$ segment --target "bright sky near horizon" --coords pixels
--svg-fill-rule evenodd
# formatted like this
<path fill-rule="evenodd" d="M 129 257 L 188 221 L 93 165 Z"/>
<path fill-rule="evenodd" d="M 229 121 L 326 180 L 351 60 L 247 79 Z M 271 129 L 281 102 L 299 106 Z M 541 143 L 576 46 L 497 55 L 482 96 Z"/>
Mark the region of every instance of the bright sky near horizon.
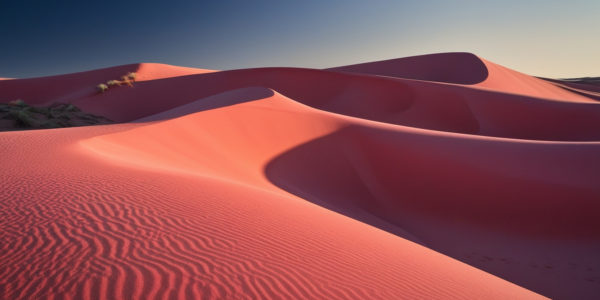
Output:
<path fill-rule="evenodd" d="M 340 1 L 318 0 L 294 1 L 132 1 L 94 3 L 83 1 L 38 1 L 24 0 L 0 2 L 0 77 L 23 78 L 69 73 L 139 62 L 154 62 L 191 67 L 219 70 L 277 66 L 323 68 L 439 52 L 470 52 L 488 60 L 530 75 L 558 78 L 600 76 L 600 0 L 530 0 L 478 1 L 474 0 L 368 1 L 352 0 Z"/>

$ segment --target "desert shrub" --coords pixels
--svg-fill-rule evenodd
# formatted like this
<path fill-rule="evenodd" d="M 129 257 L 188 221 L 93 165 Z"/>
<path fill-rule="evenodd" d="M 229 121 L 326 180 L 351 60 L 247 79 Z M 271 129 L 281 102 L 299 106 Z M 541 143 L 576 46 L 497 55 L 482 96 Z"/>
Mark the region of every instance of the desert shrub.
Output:
<path fill-rule="evenodd" d="M 133 72 L 128 72 L 126 75 L 122 76 L 120 81 L 118 80 L 111 80 L 106 83 L 108 84 L 102 84 L 98 85 L 97 89 L 99 90 L 99 93 L 104 93 L 107 89 L 108 91 L 109 87 L 121 86 L 121 84 L 126 84 L 129 86 L 133 87 L 132 82 L 136 82 L 137 74 Z"/>
<path fill-rule="evenodd" d="M 10 120 L 11 122 L 3 123 L 0 132 L 10 128 L 29 129 L 57 128 L 92 125 L 106 123 L 114 123 L 113 121 L 106 118 L 85 113 L 72 104 L 66 103 L 54 103 L 46 107 L 28 106 L 18 106 L 15 100 L 12 104 L 0 104 L 0 119 Z"/>
<path fill-rule="evenodd" d="M 108 91 L 108 86 L 104 84 L 101 84 L 97 86 L 97 90 L 98 89 L 100 93 L 104 93 L 107 89 Z"/>
<path fill-rule="evenodd" d="M 132 82 L 127 75 L 121 77 L 121 82 L 127 84 L 127 85 L 133 87 Z"/>
<path fill-rule="evenodd" d="M 117 80 L 111 80 L 107 82 L 107 84 L 109 87 L 114 86 L 120 86 L 121 84 L 122 83 Z"/>
<path fill-rule="evenodd" d="M 31 112 L 42 114 L 48 116 L 50 115 L 49 110 L 49 108 L 45 107 L 30 107 L 29 110 Z"/>
<path fill-rule="evenodd" d="M 137 78 L 137 73 L 133 72 L 128 72 L 126 76 L 132 81 L 135 82 Z"/>
<path fill-rule="evenodd" d="M 15 109 L 10 111 L 10 115 L 23 125 L 32 127 L 36 127 L 38 124 L 37 120 L 31 115 L 29 111 L 24 109 L 22 110 Z"/>
<path fill-rule="evenodd" d="M 10 101 L 9 104 L 13 106 L 17 106 L 22 107 L 28 106 L 27 105 L 24 101 L 19 99 L 19 100 Z"/>

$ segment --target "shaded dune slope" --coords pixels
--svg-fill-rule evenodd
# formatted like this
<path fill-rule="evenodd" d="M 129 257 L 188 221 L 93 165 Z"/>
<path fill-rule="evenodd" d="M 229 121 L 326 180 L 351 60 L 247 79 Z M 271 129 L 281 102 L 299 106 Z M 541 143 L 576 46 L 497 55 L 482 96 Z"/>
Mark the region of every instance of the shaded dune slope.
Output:
<path fill-rule="evenodd" d="M 175 298 L 462 299 L 536 299 L 545 296 L 557 299 L 595 299 L 600 293 L 600 220 L 600 108 L 594 98 L 490 63 L 471 54 L 443 54 L 324 70 L 269 68 L 215 72 L 151 64 L 136 65 L 138 76 L 147 77 L 130 87 L 114 88 L 101 95 L 90 93 L 94 86 L 132 69 L 128 66 L 44 78 L 1 81 L 0 87 L 9 91 L 0 102 L 19 98 L 37 105 L 63 100 L 90 112 L 127 124 L 30 132 L 0 133 L 0 152 L 6 163 L 0 174 L 4 189 L 0 190 L 2 238 L 0 277 L 0 291 L 9 298 Z M 43 89 L 24 88 L 35 84 Z"/>

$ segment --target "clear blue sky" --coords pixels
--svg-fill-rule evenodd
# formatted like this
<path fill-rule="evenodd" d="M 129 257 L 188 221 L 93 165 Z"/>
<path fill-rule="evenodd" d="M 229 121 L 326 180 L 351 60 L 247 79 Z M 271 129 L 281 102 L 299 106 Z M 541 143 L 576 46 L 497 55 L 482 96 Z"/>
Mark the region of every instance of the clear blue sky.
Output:
<path fill-rule="evenodd" d="M 192 67 L 221 70 L 273 66 L 320 68 L 439 52 L 470 52 L 497 63 L 531 75 L 554 77 L 600 76 L 600 0 L 519 0 L 488 1 L 476 0 L 363 1 L 359 0 L 334 1 L 322 0 L 287 1 L 136 1 L 23 1 L 1 1 L 0 6 L 0 77 L 22 78 L 67 73 L 138 62 L 155 62 Z"/>

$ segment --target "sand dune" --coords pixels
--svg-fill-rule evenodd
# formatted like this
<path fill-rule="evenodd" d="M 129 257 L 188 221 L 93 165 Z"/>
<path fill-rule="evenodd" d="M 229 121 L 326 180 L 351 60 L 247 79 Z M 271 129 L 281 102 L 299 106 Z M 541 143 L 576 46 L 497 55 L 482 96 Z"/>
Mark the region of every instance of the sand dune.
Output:
<path fill-rule="evenodd" d="M 97 93 L 95 87 L 110 80 L 119 79 L 128 72 L 136 72 L 138 75 L 137 81 L 146 81 L 186 75 L 207 73 L 216 71 L 164 65 L 160 64 L 140 63 L 142 64 L 133 64 L 77 73 L 45 77 L 10 80 L 0 82 L 0 102 L 5 102 L 20 99 L 31 105 L 46 105 L 55 102 L 70 103 L 79 99 L 92 96 Z"/>
<path fill-rule="evenodd" d="M 72 103 L 88 112 L 106 117 L 119 122 L 128 122 L 165 111 L 200 99 L 235 89 L 260 86 L 270 88 L 296 101 L 315 108 L 345 115 L 393 124 L 442 131 L 521 139 L 561 141 L 591 141 L 600 140 L 600 132 L 596 129 L 600 124 L 600 108 L 594 99 L 568 91 L 549 82 L 512 71 L 498 66 L 502 71 L 498 80 L 488 76 L 484 83 L 489 87 L 453 85 L 427 81 L 418 81 L 401 78 L 382 78 L 371 75 L 342 73 L 307 69 L 285 68 L 269 68 L 211 72 L 200 70 L 201 74 L 173 77 L 137 83 L 134 88 L 122 87 L 98 95 L 95 90 L 95 84 L 66 86 L 56 85 L 53 93 L 64 95 L 72 93 L 69 97 L 52 97 L 41 89 L 29 90 L 23 88 L 29 79 L 0 82 L 0 88 L 11 92 L 0 96 L 0 101 L 9 101 L 19 98 L 30 104 L 36 104 L 35 99 L 46 97 L 43 103 L 60 102 Z M 86 72 L 88 82 L 105 82 L 110 76 L 104 74 L 107 69 L 117 75 L 133 67 L 126 66 Z M 529 91 L 521 87 L 521 95 L 509 89 L 498 88 L 497 82 L 507 82 L 515 86 L 514 91 L 520 86 L 533 86 Z M 545 97 L 531 96 L 531 90 L 535 90 Z M 566 98 L 557 98 L 556 93 L 564 93 Z M 46 78 L 55 81 L 58 76 Z M 166 70 L 173 71 L 166 66 L 160 66 Z M 64 75 L 69 78 L 78 74 Z M 80 91 L 73 94 L 70 89 Z M 520 76 L 508 76 L 513 73 Z"/>
<path fill-rule="evenodd" d="M 20 132 L 0 133 L 0 151 L 3 157 L 1 201 L 0 293 L 7 299 L 53 298 L 222 299 L 538 299 L 597 299 L 600 294 L 600 201 L 600 109 L 594 98 L 502 67 L 467 53 L 423 56 L 323 70 L 282 68 L 212 71 L 153 64 L 131 65 L 67 75 L 0 82 L 0 89 L 8 91 L 0 101 L 20 99 L 39 105 L 60 100 L 125 124 Z M 140 78 L 133 88 L 125 87 L 94 95 L 94 84 L 135 68 Z"/>
<path fill-rule="evenodd" d="M 420 80 L 456 84 L 470 85 L 474 87 L 481 87 L 504 92 L 563 101 L 583 102 L 594 103 L 591 99 L 562 89 L 546 81 L 517 72 L 488 61 L 469 53 L 442 53 L 376 62 L 333 68 L 327 70 L 356 73 Z"/>
<path fill-rule="evenodd" d="M 359 73 L 392 77 L 418 80 L 470 85 L 480 83 L 488 79 L 490 72 L 487 68 L 485 62 L 478 57 L 470 53 L 442 53 L 440 54 L 434 54 L 410 57 L 374 62 L 364 63 L 327 69 L 328 70 L 343 72 Z"/>

